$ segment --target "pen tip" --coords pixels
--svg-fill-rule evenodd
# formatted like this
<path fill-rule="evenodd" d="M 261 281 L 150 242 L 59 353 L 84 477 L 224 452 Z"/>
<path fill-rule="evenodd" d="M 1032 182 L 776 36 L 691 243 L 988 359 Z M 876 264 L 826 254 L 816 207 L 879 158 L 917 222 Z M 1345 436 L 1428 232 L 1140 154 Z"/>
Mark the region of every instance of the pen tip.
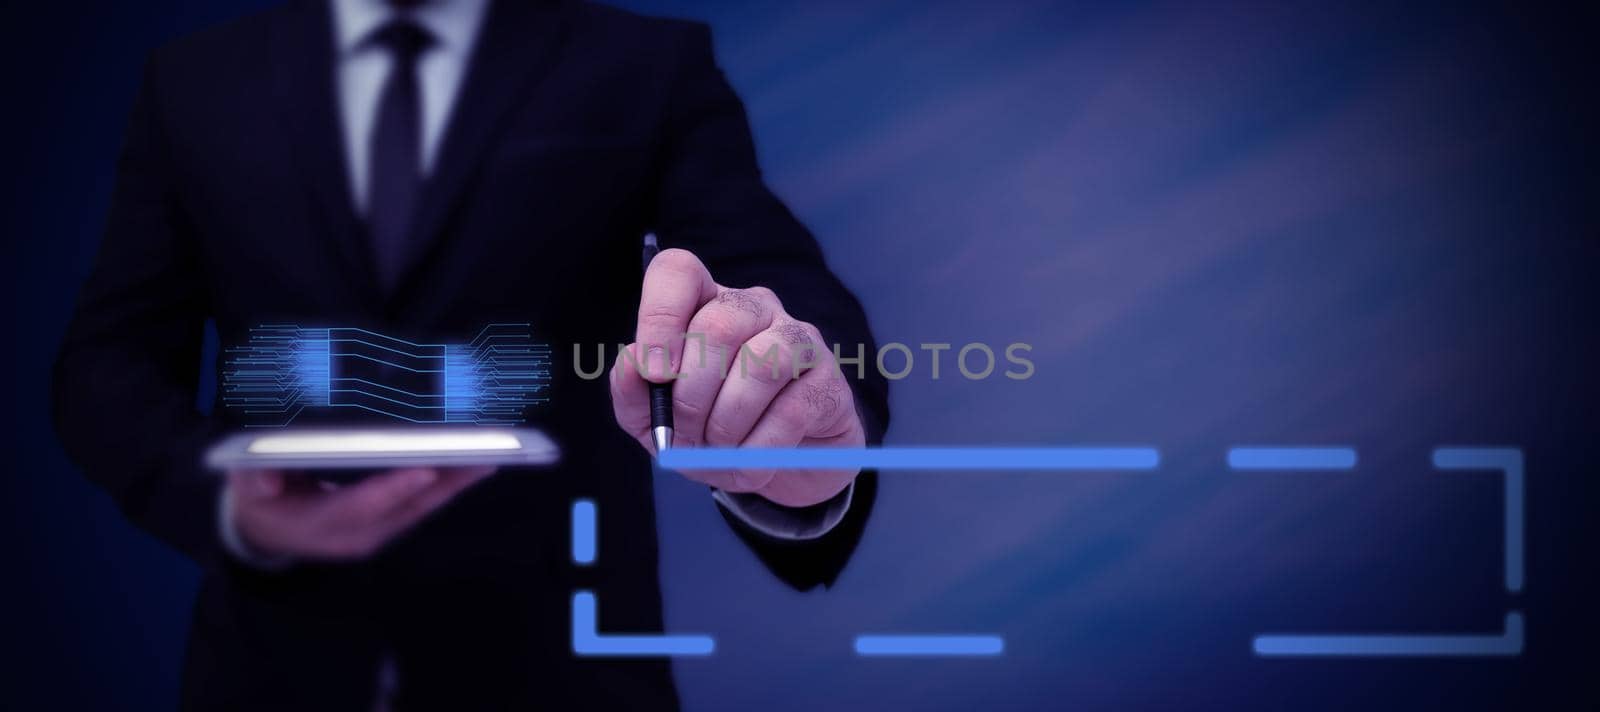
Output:
<path fill-rule="evenodd" d="M 656 451 L 658 454 L 670 448 L 672 443 L 673 436 L 673 432 L 672 428 L 665 426 L 657 426 L 652 428 L 652 438 Z"/>

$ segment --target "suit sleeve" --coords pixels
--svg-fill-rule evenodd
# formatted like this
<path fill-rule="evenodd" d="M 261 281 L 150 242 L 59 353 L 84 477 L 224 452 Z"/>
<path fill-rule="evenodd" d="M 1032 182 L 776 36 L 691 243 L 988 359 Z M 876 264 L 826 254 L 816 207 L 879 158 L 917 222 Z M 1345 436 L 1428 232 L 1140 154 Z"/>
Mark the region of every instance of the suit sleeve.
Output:
<path fill-rule="evenodd" d="M 666 247 L 684 247 L 699 256 L 719 283 L 739 287 L 761 285 L 773 290 L 793 316 L 811 322 L 848 359 L 860 354 L 867 360 L 861 368 L 845 366 L 870 444 L 880 444 L 888 423 L 887 382 L 870 364 L 877 350 L 860 303 L 827 267 L 817 242 L 765 184 L 761 176 L 744 107 L 715 62 L 708 28 L 697 23 L 684 32 L 668 97 L 655 227 Z M 876 492 L 876 472 L 859 475 L 845 517 L 821 537 L 802 540 L 783 540 L 759 532 L 718 504 L 736 532 L 777 576 L 800 590 L 833 583 L 860 538 Z"/>
<path fill-rule="evenodd" d="M 200 354 L 206 303 L 195 248 L 176 197 L 173 168 L 160 118 L 161 87 L 154 57 L 147 68 L 133 109 L 118 164 L 107 226 L 89 278 L 82 288 L 55 364 L 53 379 L 53 418 L 66 452 L 91 480 L 110 494 L 130 521 L 206 566 L 221 552 L 216 533 L 219 481 L 201 469 L 201 451 L 215 434 L 213 426 L 196 409 Z"/>

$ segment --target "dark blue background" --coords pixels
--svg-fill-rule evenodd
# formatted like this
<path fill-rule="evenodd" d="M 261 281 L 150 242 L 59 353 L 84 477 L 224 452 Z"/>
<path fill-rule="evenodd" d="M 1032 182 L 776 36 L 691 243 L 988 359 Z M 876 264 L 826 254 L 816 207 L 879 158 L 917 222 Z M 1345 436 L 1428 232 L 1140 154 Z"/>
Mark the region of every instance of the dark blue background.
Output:
<path fill-rule="evenodd" d="M 664 479 L 658 489 L 669 626 L 718 635 L 720 655 L 676 666 L 691 709 L 1286 707 L 1330 709 L 1377 703 L 1429 707 L 1594 706 L 1596 461 L 1596 226 L 1594 16 L 1563 9 L 1444 4 L 913 2 L 634 2 L 632 8 L 711 21 L 724 67 L 747 101 L 770 182 L 822 239 L 833 265 L 864 300 L 881 341 L 1031 343 L 1038 374 L 1026 382 L 961 380 L 947 359 L 937 381 L 923 363 L 895 389 L 893 444 L 1149 444 L 1163 449 L 1163 468 L 1148 474 L 890 474 L 858 556 L 831 593 L 793 594 L 771 579 L 731 537 L 697 488 Z M 139 3 L 33 3 L 6 7 L 6 213 L 13 465 L 5 479 L 5 700 L 72 708 L 170 708 L 196 572 L 131 526 L 66 464 L 45 419 L 48 363 L 99 236 L 120 134 L 144 54 L 160 42 L 262 3 L 163 0 Z M 1528 617 L 1527 653 L 1513 660 L 1287 661 L 1254 659 L 1249 640 L 1257 631 L 1496 631 L 1508 609 Z M 1493 476 L 1432 472 L 1427 453 L 1437 444 L 1516 444 L 1528 452 L 1528 585 L 1515 596 L 1502 587 L 1499 483 Z M 999 660 L 861 661 L 848 651 L 856 631 L 1001 632 L 1009 647 Z M 1349 474 L 1230 473 L 1222 457 L 1230 444 L 1353 444 L 1363 459 Z"/>

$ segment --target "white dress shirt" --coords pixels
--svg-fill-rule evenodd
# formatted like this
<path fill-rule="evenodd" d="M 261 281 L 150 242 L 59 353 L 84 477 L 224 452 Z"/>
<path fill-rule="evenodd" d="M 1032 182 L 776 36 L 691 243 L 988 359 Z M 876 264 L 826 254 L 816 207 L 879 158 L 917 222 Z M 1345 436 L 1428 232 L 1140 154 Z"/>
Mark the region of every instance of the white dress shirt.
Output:
<path fill-rule="evenodd" d="M 336 82 L 350 188 L 358 214 L 364 214 L 370 182 L 368 157 L 380 94 L 392 68 L 393 56 L 386 49 L 370 40 L 375 30 L 402 14 L 383 0 L 333 0 L 337 73 Z M 434 41 L 418 58 L 417 68 L 421 102 L 422 143 L 420 158 L 424 176 L 433 168 L 452 110 L 463 81 L 487 6 L 487 0 L 430 0 L 402 13 L 430 32 Z"/>

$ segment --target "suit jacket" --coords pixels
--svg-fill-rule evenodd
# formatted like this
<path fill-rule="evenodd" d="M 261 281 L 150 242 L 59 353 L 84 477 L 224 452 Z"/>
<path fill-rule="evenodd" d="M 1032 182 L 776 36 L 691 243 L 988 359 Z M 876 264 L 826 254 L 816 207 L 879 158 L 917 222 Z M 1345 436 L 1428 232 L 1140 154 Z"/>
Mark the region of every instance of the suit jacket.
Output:
<path fill-rule="evenodd" d="M 573 2 L 497 2 L 491 7 L 417 214 L 408 271 L 392 293 L 378 289 L 362 223 L 351 206 L 335 104 L 331 19 L 323 1 L 302 0 L 176 41 L 152 53 L 133 109 L 103 244 L 61 349 L 55 374 L 55 420 L 69 454 L 135 523 L 194 558 L 205 570 L 190 637 L 183 695 L 195 708 L 362 708 L 370 704 L 382 654 L 398 666 L 401 702 L 416 706 L 671 707 L 676 701 L 666 661 L 578 659 L 569 650 L 569 600 L 576 587 L 597 591 L 602 630 L 648 632 L 662 629 L 649 458 L 612 422 L 606 379 L 582 380 L 566 360 L 572 345 L 630 342 L 639 294 L 638 239 L 647 229 L 701 257 L 721 284 L 770 286 L 794 315 L 817 324 L 829 341 L 873 346 L 862 308 L 827 268 L 813 238 L 762 183 L 742 105 L 714 63 L 708 28 Z M 203 328 L 212 319 L 223 344 L 241 343 L 251 327 L 266 323 L 360 327 L 415 339 L 452 339 L 492 322 L 527 322 L 556 349 L 550 402 L 526 414 L 563 446 L 563 464 L 553 471 L 501 473 L 465 494 L 369 561 L 345 565 L 301 565 L 281 574 L 255 571 L 224 556 L 217 537 L 218 477 L 200 468 L 201 451 L 231 426 L 226 412 L 202 416 L 195 406 Z M 845 522 L 818 541 L 780 542 L 728 521 L 774 573 L 799 589 L 832 582 L 854 547 L 873 500 L 874 478 L 866 474 Z M 602 511 L 598 565 L 579 570 L 567 561 L 569 506 L 575 497 L 593 497 Z M 887 422 L 886 383 L 875 375 L 854 385 L 871 440 L 878 441 Z"/>

